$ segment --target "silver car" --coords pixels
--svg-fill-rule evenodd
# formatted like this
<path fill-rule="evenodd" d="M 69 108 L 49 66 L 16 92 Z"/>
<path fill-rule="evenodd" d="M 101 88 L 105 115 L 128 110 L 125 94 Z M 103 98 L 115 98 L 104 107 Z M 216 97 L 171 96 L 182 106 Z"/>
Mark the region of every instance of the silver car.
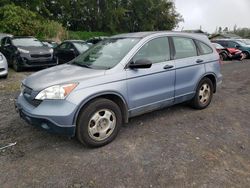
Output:
<path fill-rule="evenodd" d="M 118 133 L 122 124 L 128 122 L 129 118 L 148 112 L 187 101 L 190 101 L 193 107 L 197 109 L 205 109 L 210 103 L 218 85 L 222 82 L 222 76 L 220 72 L 220 63 L 218 54 L 205 35 L 190 34 L 178 32 L 141 32 L 117 35 L 104 40 L 93 46 L 88 50 L 74 59 L 69 63 L 38 72 L 26 78 L 22 83 L 22 91 L 17 100 L 16 107 L 21 117 L 29 123 L 42 128 L 48 131 L 77 137 L 81 143 L 95 147 L 104 145 L 112 141 Z"/>
<path fill-rule="evenodd" d="M 2 53 L 0 51 L 0 77 L 3 78 L 1 77 L 6 78 L 7 78 L 8 74 L 8 64 L 6 59 Z"/>

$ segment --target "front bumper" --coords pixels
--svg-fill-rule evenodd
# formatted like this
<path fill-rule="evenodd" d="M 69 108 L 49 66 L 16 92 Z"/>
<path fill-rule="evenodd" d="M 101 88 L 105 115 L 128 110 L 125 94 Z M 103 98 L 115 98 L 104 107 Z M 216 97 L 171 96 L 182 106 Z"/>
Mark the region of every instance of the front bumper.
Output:
<path fill-rule="evenodd" d="M 17 57 L 19 58 L 17 59 L 20 66 L 20 67 L 27 68 L 44 67 L 50 66 L 54 66 L 58 64 L 56 57 L 50 58 L 37 58 L 23 57 L 19 56 L 21 57 Z"/>
<path fill-rule="evenodd" d="M 7 63 L 3 63 L 5 62 L 0 61 L 0 77 L 6 76 L 8 73 L 8 67 Z"/>
<path fill-rule="evenodd" d="M 48 132 L 54 133 L 71 137 L 75 136 L 75 132 L 74 117 L 76 109 L 76 105 L 73 104 L 65 100 L 46 100 L 36 107 L 28 103 L 22 94 L 20 94 L 16 100 L 15 103 L 15 107 L 21 118 L 25 120 L 27 123 L 35 126 L 45 130 Z"/>

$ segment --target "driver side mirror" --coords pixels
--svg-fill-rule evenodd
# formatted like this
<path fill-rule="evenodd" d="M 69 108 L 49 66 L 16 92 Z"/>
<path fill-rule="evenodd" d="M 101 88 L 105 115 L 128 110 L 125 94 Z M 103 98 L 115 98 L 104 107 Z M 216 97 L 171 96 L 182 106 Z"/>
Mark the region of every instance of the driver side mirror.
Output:
<path fill-rule="evenodd" d="M 150 60 L 144 59 L 140 59 L 134 62 L 133 61 L 129 64 L 129 68 L 134 69 L 143 69 L 150 68 L 152 66 L 152 62 Z"/>

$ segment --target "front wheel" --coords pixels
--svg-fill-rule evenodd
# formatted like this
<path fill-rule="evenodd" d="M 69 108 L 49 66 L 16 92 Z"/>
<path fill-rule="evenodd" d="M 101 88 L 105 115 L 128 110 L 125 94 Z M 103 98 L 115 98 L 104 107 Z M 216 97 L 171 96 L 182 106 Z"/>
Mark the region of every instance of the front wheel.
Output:
<path fill-rule="evenodd" d="M 196 109 L 203 109 L 207 107 L 211 102 L 213 96 L 213 92 L 214 90 L 213 85 L 210 79 L 208 78 L 203 78 L 198 85 L 195 96 L 192 100 L 191 103 L 192 107 Z"/>
<path fill-rule="evenodd" d="M 16 72 L 20 72 L 21 70 L 21 68 L 19 64 L 17 59 L 15 58 L 13 58 L 13 68 Z"/>
<path fill-rule="evenodd" d="M 99 147 L 107 144 L 114 140 L 118 133 L 120 129 L 122 122 L 122 116 L 121 111 L 118 105 L 112 101 L 107 99 L 100 98 L 93 101 L 89 104 L 80 112 L 79 117 L 77 123 L 77 137 L 79 141 L 85 145 L 92 147 Z"/>

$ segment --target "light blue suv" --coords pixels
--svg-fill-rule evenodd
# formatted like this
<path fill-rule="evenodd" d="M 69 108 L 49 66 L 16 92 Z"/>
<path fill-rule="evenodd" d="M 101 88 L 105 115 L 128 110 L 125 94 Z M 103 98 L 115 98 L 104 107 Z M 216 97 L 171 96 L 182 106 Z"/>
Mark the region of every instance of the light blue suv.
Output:
<path fill-rule="evenodd" d="M 218 85 L 222 82 L 222 76 L 220 72 L 220 67 L 219 56 L 209 41 L 206 36 L 202 35 L 177 32 L 140 32 L 117 35 L 103 41 L 93 46 L 87 51 L 67 64 L 47 69 L 36 73 L 26 78 L 22 83 L 22 90 L 16 102 L 16 107 L 21 117 L 29 123 L 50 131 L 69 136 L 77 136 L 80 142 L 88 146 L 95 147 L 102 146 L 112 141 L 117 135 L 122 124 L 128 122 L 129 118 L 158 109 L 187 101 L 189 101 L 195 109 L 205 109 L 210 103 Z"/>

